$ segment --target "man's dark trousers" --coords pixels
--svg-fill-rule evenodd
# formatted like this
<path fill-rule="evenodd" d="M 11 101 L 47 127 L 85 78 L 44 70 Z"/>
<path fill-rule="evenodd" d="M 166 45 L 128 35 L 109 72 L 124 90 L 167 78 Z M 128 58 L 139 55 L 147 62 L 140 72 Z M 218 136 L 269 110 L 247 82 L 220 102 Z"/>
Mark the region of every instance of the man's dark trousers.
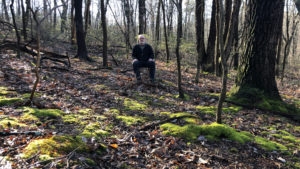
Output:
<path fill-rule="evenodd" d="M 138 70 L 142 67 L 146 67 L 149 68 L 150 72 L 150 79 L 153 80 L 154 80 L 155 74 L 155 62 L 153 61 L 135 61 L 133 64 L 133 69 L 136 75 L 136 77 L 139 81 L 141 79 L 140 74 L 140 70 Z"/>

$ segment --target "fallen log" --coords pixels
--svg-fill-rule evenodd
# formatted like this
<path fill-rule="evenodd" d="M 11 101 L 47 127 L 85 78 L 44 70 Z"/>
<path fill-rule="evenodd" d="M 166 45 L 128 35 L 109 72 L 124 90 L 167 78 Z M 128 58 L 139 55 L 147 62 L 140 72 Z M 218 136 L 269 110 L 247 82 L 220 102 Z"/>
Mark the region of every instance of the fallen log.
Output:
<path fill-rule="evenodd" d="M 29 131 L 27 132 L 0 132 L 0 136 L 4 136 L 19 135 L 28 135 L 37 136 L 41 136 L 45 133 L 42 133 L 38 131 Z"/>

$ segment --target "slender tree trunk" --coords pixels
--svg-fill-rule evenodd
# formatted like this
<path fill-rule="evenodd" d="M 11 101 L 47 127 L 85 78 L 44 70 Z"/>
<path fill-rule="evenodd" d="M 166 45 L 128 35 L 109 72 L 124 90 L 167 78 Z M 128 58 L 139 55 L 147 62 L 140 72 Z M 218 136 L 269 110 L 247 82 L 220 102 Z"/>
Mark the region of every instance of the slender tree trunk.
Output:
<path fill-rule="evenodd" d="M 20 0 L 17 0 L 17 16 L 20 17 L 21 15 L 21 7 Z"/>
<path fill-rule="evenodd" d="M 145 21 L 146 15 L 145 0 L 138 0 L 139 8 L 139 34 L 144 34 L 145 32 L 146 23 Z"/>
<path fill-rule="evenodd" d="M 264 1 L 266 0 L 249 0 L 249 26 L 247 38 L 248 39 L 247 44 L 238 72 L 236 82 L 234 89 L 237 89 L 232 93 L 238 97 L 249 97 L 249 95 L 245 96 L 245 91 L 249 91 L 249 87 L 258 89 L 264 92 L 265 95 L 275 99 L 281 100 L 275 79 L 275 72 L 276 48 L 279 39 L 277 34 L 279 29 L 278 26 L 273 26 L 281 24 L 279 19 L 283 13 L 279 11 L 284 4 L 282 0 Z"/>
<path fill-rule="evenodd" d="M 74 3 L 75 10 L 75 14 L 76 32 L 76 37 L 78 49 L 77 47 L 77 53 L 76 57 L 78 57 L 83 60 L 91 61 L 91 60 L 88 56 L 88 52 L 86 46 L 84 31 L 83 26 L 82 9 L 82 0 L 75 0 Z"/>
<path fill-rule="evenodd" d="M 218 1 L 217 5 L 219 9 L 219 11 L 217 14 L 217 20 L 216 18 L 217 24 L 217 31 L 218 33 L 217 38 L 217 42 L 220 44 L 217 46 L 221 47 L 219 49 L 221 59 L 222 67 L 222 87 L 221 92 L 218 103 L 217 110 L 217 114 L 216 119 L 217 123 L 221 124 L 222 120 L 221 116 L 223 103 L 226 97 L 227 80 L 228 68 L 227 61 L 230 55 L 231 48 L 234 36 L 234 27 L 237 23 L 238 17 L 234 17 L 234 15 L 238 15 L 240 6 L 241 4 L 241 0 L 235 0 L 233 11 L 231 17 L 231 19 L 229 23 L 227 33 L 225 37 L 225 43 L 224 40 L 224 35 L 223 31 L 224 27 L 224 8 L 222 2 L 222 0 L 216 0 Z"/>
<path fill-rule="evenodd" d="M 17 39 L 17 57 L 20 58 L 20 42 L 21 40 L 18 29 L 16 22 L 14 8 L 14 0 L 11 0 L 10 11 L 11 9 L 12 18 L 15 31 Z"/>
<path fill-rule="evenodd" d="M 158 50 L 159 42 L 160 36 L 159 38 L 160 32 L 159 33 L 160 27 L 160 11 L 161 1 L 159 0 L 158 5 L 157 14 L 156 21 L 155 36 L 155 53 L 154 51 L 155 55 L 155 58 L 159 57 L 158 56 Z"/>
<path fill-rule="evenodd" d="M 103 36 L 103 67 L 108 67 L 107 58 L 107 34 L 106 19 L 106 12 L 104 0 L 101 0 L 101 21 Z"/>
<path fill-rule="evenodd" d="M 222 21 L 225 21 L 224 34 L 223 36 L 224 44 L 229 30 L 229 25 L 231 17 L 232 9 L 232 0 L 225 0 L 225 20 Z"/>
<path fill-rule="evenodd" d="M 239 14 L 241 5 L 241 1 L 238 5 L 240 6 L 233 6 L 237 8 L 238 9 L 234 9 L 232 10 L 237 10 L 235 14 L 231 16 L 233 17 L 232 18 L 236 20 L 236 24 L 234 25 L 233 26 L 234 37 L 232 38 L 234 38 L 233 43 L 234 51 L 233 60 L 234 58 L 234 63 L 233 65 L 235 70 L 239 69 L 238 68 L 239 62 Z M 238 1 L 236 0 L 234 0 L 236 1 Z M 239 1 L 241 0 L 238 0 Z"/>
<path fill-rule="evenodd" d="M 197 44 L 197 51 L 198 55 L 197 62 L 197 71 L 195 79 L 196 84 L 197 83 L 199 82 L 200 70 L 200 69 L 203 70 L 203 58 L 204 58 L 206 54 L 205 52 L 204 37 L 204 16 L 205 4 L 204 0 L 196 0 L 195 15 L 196 36 Z"/>
<path fill-rule="evenodd" d="M 184 97 L 184 91 L 183 91 L 181 83 L 182 83 L 181 66 L 180 48 L 181 39 L 182 35 L 182 0 L 177 0 L 179 1 L 175 4 L 177 8 L 178 12 L 178 19 L 177 17 L 178 25 L 177 30 L 176 53 L 177 63 L 178 79 L 178 83 L 179 97 L 183 99 Z"/>
<path fill-rule="evenodd" d="M 27 28 L 29 16 L 30 0 L 27 0 L 25 1 L 26 5 L 26 11 L 25 9 L 23 0 L 21 0 L 22 14 L 22 22 L 23 28 L 22 32 L 24 40 L 25 41 L 27 41 Z"/>
<path fill-rule="evenodd" d="M 47 16 L 48 10 L 47 0 L 43 0 L 43 14 L 45 18 L 46 14 Z M 48 18 L 47 17 L 46 22 L 48 22 Z"/>
<path fill-rule="evenodd" d="M 278 77 L 279 76 L 280 70 L 280 66 L 281 54 L 282 46 L 283 26 L 283 19 L 284 15 L 280 15 L 279 20 L 279 22 L 280 24 L 274 26 L 278 26 L 278 31 L 277 33 L 278 37 L 279 41 L 278 39 L 277 51 L 275 67 L 275 73 Z M 284 5 L 282 5 L 280 9 L 277 9 L 282 13 L 284 13 Z"/>
<path fill-rule="evenodd" d="M 2 0 L 2 3 L 5 14 L 5 18 L 7 22 L 8 21 L 9 23 L 10 20 L 7 8 L 6 1 L 7 0 Z"/>
<path fill-rule="evenodd" d="M 37 18 L 37 12 L 33 12 L 32 10 L 34 21 L 35 19 L 36 25 L 36 30 L 37 46 L 37 57 L 35 71 L 36 78 L 30 97 L 30 103 L 32 103 L 34 96 L 34 94 L 37 88 L 37 86 L 40 80 L 40 57 L 41 59 L 40 54 L 40 23 Z"/>
<path fill-rule="evenodd" d="M 89 17 L 90 11 L 91 0 L 86 0 L 85 11 L 85 15 L 84 13 L 85 19 L 85 28 L 84 32 L 85 30 L 85 36 L 87 34 L 89 23 L 90 15 Z M 101 1 L 102 3 L 102 0 Z"/>
<path fill-rule="evenodd" d="M 74 11 L 75 13 L 74 8 L 75 10 L 74 1 L 76 0 L 71 0 L 71 44 L 73 45 L 77 43 L 76 40 L 76 29 L 75 20 L 75 16 Z"/>
<path fill-rule="evenodd" d="M 56 29 L 57 23 L 57 12 L 55 8 L 54 12 L 53 21 L 53 28 Z M 57 5 L 57 0 L 54 0 L 54 7 L 58 6 Z"/>
<path fill-rule="evenodd" d="M 61 33 L 65 33 L 64 32 L 66 29 L 67 15 L 68 5 L 67 1 L 68 2 L 67 0 L 61 0 L 62 4 L 63 4 L 63 8 L 61 16 Z"/>
<path fill-rule="evenodd" d="M 173 0 L 169 0 L 168 15 L 167 14 L 168 28 L 168 37 L 172 37 L 171 36 L 173 32 L 173 19 L 174 5 L 172 1 Z"/>
<path fill-rule="evenodd" d="M 216 16 L 216 0 L 213 0 L 212 9 L 210 25 L 209 35 L 208 39 L 207 50 L 207 57 L 203 58 L 204 64 L 204 70 L 209 72 L 213 72 L 214 70 L 214 64 L 215 50 L 216 32 L 216 24 L 215 20 Z"/>
<path fill-rule="evenodd" d="M 164 30 L 165 43 L 166 49 L 167 59 L 167 63 L 169 63 L 170 57 L 169 50 L 168 41 L 168 37 L 166 25 L 166 19 L 165 2 L 164 4 L 163 0 L 160 0 L 162 5 L 163 18 Z"/>

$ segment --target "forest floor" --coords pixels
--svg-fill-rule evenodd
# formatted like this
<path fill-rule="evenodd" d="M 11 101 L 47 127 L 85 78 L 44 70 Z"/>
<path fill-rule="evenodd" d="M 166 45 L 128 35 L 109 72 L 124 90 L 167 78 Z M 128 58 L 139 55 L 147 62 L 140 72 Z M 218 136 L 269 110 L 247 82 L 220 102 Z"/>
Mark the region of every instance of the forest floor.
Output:
<path fill-rule="evenodd" d="M 178 98 L 175 63 L 166 64 L 157 60 L 157 85 L 149 85 L 147 73 L 143 74 L 144 83 L 137 86 L 132 70 L 130 60 L 122 60 L 120 66 L 113 66 L 113 69 L 98 69 L 97 63 L 87 63 L 71 58 L 72 67 L 68 69 L 62 65 L 54 67 L 52 61 L 44 61 L 40 80 L 32 107 L 24 106 L 24 101 L 28 98 L 35 80 L 33 60 L 28 55 L 18 59 L 13 51 L 5 51 L 0 56 L 0 162 L 0 168 L 151 168 L 300 168 L 300 131 L 299 122 L 268 112 L 257 109 L 248 109 L 230 104 L 225 102 L 222 116 L 224 125 L 215 124 L 215 108 L 221 88 L 221 79 L 211 74 L 201 74 L 199 85 L 194 83 L 195 70 L 183 67 L 183 88 L 186 94 L 185 100 Z M 278 85 L 282 98 L 287 102 L 300 106 L 299 73 L 288 73 L 284 85 Z M 234 76 L 229 75 L 228 92 L 234 83 Z"/>

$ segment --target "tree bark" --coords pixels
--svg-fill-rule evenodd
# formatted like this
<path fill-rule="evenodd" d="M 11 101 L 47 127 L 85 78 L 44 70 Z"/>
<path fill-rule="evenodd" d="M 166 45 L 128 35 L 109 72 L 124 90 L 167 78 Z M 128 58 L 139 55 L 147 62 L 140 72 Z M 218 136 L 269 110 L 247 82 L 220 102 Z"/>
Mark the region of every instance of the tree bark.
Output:
<path fill-rule="evenodd" d="M 76 29 L 74 11 L 75 8 L 74 3 L 75 0 L 71 0 L 71 44 L 73 45 L 77 43 L 76 40 Z"/>
<path fill-rule="evenodd" d="M 89 24 L 90 16 L 89 17 L 90 13 L 90 10 L 91 0 L 86 0 L 85 9 L 84 15 L 85 19 L 85 27 L 84 32 L 85 30 L 85 36 L 87 33 Z M 102 0 L 101 1 L 102 3 Z"/>
<path fill-rule="evenodd" d="M 184 97 L 184 91 L 183 91 L 181 83 L 182 83 L 181 66 L 180 48 L 181 39 L 182 35 L 182 0 L 178 0 L 176 4 L 174 5 L 177 7 L 178 13 L 178 17 L 177 19 L 178 23 L 177 32 L 176 49 L 177 66 L 178 76 L 178 85 L 179 97 L 183 99 Z"/>
<path fill-rule="evenodd" d="M 8 21 L 9 23 L 10 20 L 7 8 L 6 1 L 7 0 L 2 0 L 2 3 L 5 14 L 5 18 L 7 22 Z"/>
<path fill-rule="evenodd" d="M 158 5 L 157 12 L 155 32 L 155 48 L 154 52 L 155 54 L 155 58 L 157 58 L 158 54 L 158 50 L 160 35 L 159 37 L 160 33 L 160 30 L 159 32 L 160 28 L 160 11 L 161 1 L 159 0 Z"/>
<path fill-rule="evenodd" d="M 199 82 L 200 70 L 200 68 L 203 72 L 203 58 L 205 58 L 206 57 L 204 39 L 204 18 L 205 4 L 204 0 L 196 0 L 195 11 L 195 20 L 196 32 L 197 50 L 198 57 L 197 58 L 197 71 L 195 79 L 196 84 L 197 83 Z"/>
<path fill-rule="evenodd" d="M 20 58 L 20 42 L 21 40 L 18 29 L 16 22 L 14 8 L 14 0 L 11 0 L 10 11 L 11 9 L 12 18 L 15 31 L 17 39 L 17 57 Z"/>
<path fill-rule="evenodd" d="M 275 78 L 275 66 L 276 48 L 279 39 L 277 34 L 279 29 L 278 26 L 273 26 L 281 24 L 279 19 L 281 15 L 283 15 L 282 11 L 278 10 L 284 5 L 282 0 L 264 1 L 266 0 L 249 0 L 249 26 L 247 38 L 248 39 L 246 48 L 242 58 L 240 67 L 237 75 L 236 84 L 236 91 L 235 95 L 239 97 L 244 97 L 244 91 L 250 88 L 255 88 L 263 91 L 265 95 L 270 97 L 274 99 L 282 99 L 280 98 Z"/>
<path fill-rule="evenodd" d="M 160 0 L 162 5 L 163 18 L 164 34 L 165 39 L 166 51 L 167 59 L 167 63 L 169 63 L 170 57 L 169 51 L 168 40 L 168 36 L 166 22 L 165 3 L 164 4 L 163 0 Z"/>
<path fill-rule="evenodd" d="M 108 67 L 107 58 L 107 34 L 106 17 L 106 10 L 104 0 L 101 0 L 101 23 L 102 27 L 103 39 L 103 67 Z M 108 3 L 108 0 L 107 1 L 106 3 Z"/>
<path fill-rule="evenodd" d="M 55 30 L 57 23 L 57 12 L 55 8 L 54 12 L 53 21 L 53 27 Z M 57 2 L 58 1 L 54 0 L 54 7 L 57 6 Z"/>
<path fill-rule="evenodd" d="M 61 0 L 62 4 L 63 4 L 63 8 L 61 16 L 61 33 L 65 33 L 64 32 L 66 29 L 67 16 L 68 4 L 68 0 Z"/>
<path fill-rule="evenodd" d="M 145 17 L 146 19 L 146 11 L 145 4 L 145 0 L 138 0 L 139 8 L 139 34 L 145 34 L 146 25 L 146 21 L 145 23 L 146 20 Z"/>
<path fill-rule="evenodd" d="M 26 11 L 23 3 L 23 0 L 21 0 L 22 14 L 22 20 L 23 30 L 22 30 L 24 41 L 28 40 L 27 39 L 27 30 L 26 30 L 27 28 L 29 16 L 30 4 L 30 0 L 26 0 L 25 2 L 26 4 Z"/>
<path fill-rule="evenodd" d="M 232 14 L 232 19 L 235 19 L 236 23 L 237 24 L 233 25 L 233 29 L 234 35 L 233 34 L 234 41 L 233 39 L 234 54 L 233 56 L 234 62 L 233 66 L 236 71 L 238 69 L 239 61 L 239 15 L 241 4 L 241 2 L 234 6 L 233 12 L 234 11 L 235 11 L 237 12 Z M 237 0 L 235 0 L 235 1 L 236 4 L 238 2 L 236 2 Z M 239 1 L 241 0 L 238 0 Z M 238 9 L 235 9 L 236 8 Z"/>
<path fill-rule="evenodd" d="M 76 57 L 80 58 L 81 60 L 85 60 L 90 61 L 92 60 L 88 57 L 88 54 L 86 46 L 84 31 L 83 26 L 82 8 L 82 0 L 75 0 L 74 3 L 75 10 L 75 14 L 76 32 L 77 46 L 78 46 L 77 50 L 77 54 Z"/>
<path fill-rule="evenodd" d="M 216 24 L 215 20 L 216 16 L 216 0 L 213 0 L 212 7 L 211 19 L 210 23 L 210 27 L 208 40 L 207 49 L 207 57 L 205 57 L 203 58 L 204 64 L 204 70 L 209 72 L 213 72 L 214 70 L 214 64 L 215 50 L 216 32 Z"/>

